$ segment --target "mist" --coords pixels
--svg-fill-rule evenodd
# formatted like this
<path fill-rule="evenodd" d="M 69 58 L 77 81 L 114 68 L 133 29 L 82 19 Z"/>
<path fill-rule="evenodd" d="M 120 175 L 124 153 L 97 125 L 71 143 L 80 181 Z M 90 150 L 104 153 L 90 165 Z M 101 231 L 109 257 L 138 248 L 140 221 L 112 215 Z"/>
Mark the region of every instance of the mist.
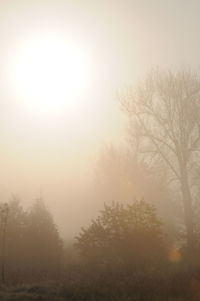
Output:
<path fill-rule="evenodd" d="M 33 285 L 43 288 L 32 292 L 38 297 L 51 298 L 55 300 L 118 300 L 129 300 L 151 300 L 155 295 L 162 300 L 175 300 L 176 296 L 182 300 L 199 298 L 199 200 L 199 181 L 200 111 L 199 102 L 200 80 L 200 46 L 197 33 L 200 26 L 199 13 L 200 5 L 199 1 L 164 1 L 160 0 L 124 1 L 45 1 L 2 0 L 0 4 L 0 158 L 0 298 L 4 298 L 5 290 L 23 285 Z M 179 284 L 174 289 L 173 278 L 186 286 L 185 292 Z M 22 292 L 29 298 L 32 291 L 26 289 Z M 58 283 L 59 292 L 54 289 Z"/>

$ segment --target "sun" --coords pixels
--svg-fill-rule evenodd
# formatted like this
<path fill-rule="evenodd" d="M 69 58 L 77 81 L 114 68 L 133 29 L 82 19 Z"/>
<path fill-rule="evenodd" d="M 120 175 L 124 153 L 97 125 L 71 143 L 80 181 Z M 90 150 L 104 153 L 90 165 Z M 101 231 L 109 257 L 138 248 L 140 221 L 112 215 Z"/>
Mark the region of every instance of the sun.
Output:
<path fill-rule="evenodd" d="M 77 106 L 81 97 L 83 97 L 88 87 L 91 75 L 91 66 L 88 54 L 82 45 L 61 35 L 52 33 L 50 34 L 44 34 L 27 39 L 18 49 L 15 54 L 12 65 L 12 81 L 19 98 L 33 110 L 44 112 L 59 110 L 66 106 Z"/>

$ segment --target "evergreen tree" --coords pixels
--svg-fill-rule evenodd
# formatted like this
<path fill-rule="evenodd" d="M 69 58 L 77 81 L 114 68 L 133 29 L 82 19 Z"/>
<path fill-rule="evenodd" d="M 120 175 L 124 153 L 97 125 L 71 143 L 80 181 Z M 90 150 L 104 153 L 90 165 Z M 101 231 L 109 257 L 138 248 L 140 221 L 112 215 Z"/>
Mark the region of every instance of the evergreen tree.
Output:
<path fill-rule="evenodd" d="M 59 268 L 58 267 L 62 251 L 62 242 L 59 235 L 57 228 L 54 222 L 53 218 L 50 213 L 47 209 L 42 199 L 37 199 L 34 203 L 28 215 L 28 222 L 27 233 L 29 236 L 28 240 L 29 244 L 30 264 L 36 269 L 49 272 L 54 271 Z"/>

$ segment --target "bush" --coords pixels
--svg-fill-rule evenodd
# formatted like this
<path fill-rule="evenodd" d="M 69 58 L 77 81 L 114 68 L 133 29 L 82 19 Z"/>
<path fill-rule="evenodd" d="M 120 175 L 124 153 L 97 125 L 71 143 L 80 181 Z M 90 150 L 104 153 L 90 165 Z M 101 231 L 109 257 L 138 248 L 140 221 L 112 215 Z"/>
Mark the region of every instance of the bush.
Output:
<path fill-rule="evenodd" d="M 77 239 L 76 245 L 79 249 L 84 257 L 90 262 L 104 264 L 126 264 L 135 266 L 139 264 L 141 266 L 155 262 L 163 253 L 162 238 L 161 223 L 156 216 L 156 211 L 154 207 L 143 200 L 137 201 L 130 205 L 124 206 L 118 203 L 113 203 L 109 205 L 104 204 L 104 208 L 96 220 L 92 220 L 91 225 L 87 228 L 83 228 Z"/>

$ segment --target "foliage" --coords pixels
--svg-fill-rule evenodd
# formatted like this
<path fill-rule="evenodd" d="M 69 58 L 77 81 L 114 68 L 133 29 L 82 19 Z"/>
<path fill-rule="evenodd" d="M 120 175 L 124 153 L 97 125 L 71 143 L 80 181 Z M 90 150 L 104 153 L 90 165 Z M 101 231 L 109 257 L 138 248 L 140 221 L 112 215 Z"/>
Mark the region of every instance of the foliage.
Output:
<path fill-rule="evenodd" d="M 121 204 L 113 202 L 111 205 L 104 204 L 104 208 L 97 219 L 92 221 L 91 225 L 87 229 L 83 228 L 77 239 L 76 245 L 80 250 L 84 257 L 91 261 L 99 263 L 121 263 L 134 264 L 139 263 L 143 265 L 152 263 L 151 262 L 162 254 L 162 238 L 161 223 L 157 218 L 155 208 L 143 200 L 139 201 L 136 201 L 130 205 L 124 206 Z"/>
<path fill-rule="evenodd" d="M 56 226 L 52 217 L 42 200 L 36 200 L 30 210 L 24 210 L 20 203 L 20 200 L 15 197 L 13 197 L 8 204 L 8 217 L 6 230 L 5 251 L 5 272 L 7 281 L 14 281 L 16 274 L 18 278 L 26 276 L 34 278 L 34 275 L 56 274 L 58 270 L 58 266 L 63 252 L 61 240 Z"/>
<path fill-rule="evenodd" d="M 174 196 L 167 185 L 167 171 L 160 162 L 153 164 L 153 166 L 141 158 L 141 154 L 129 148 L 127 150 L 110 145 L 104 148 L 100 154 L 95 169 L 95 174 L 90 204 L 90 212 L 93 208 L 93 215 L 102 208 L 102 200 L 119 200 L 124 203 L 131 203 L 133 199 L 138 199 L 142 198 L 146 199 L 157 208 L 157 214 L 162 221 L 164 231 L 168 233 L 168 240 L 173 241 L 176 239 L 177 223 L 177 211 L 179 214 L 179 210 L 176 207 L 173 201 Z"/>
<path fill-rule="evenodd" d="M 58 230 L 50 213 L 45 206 L 41 199 L 37 199 L 31 208 L 31 209 L 27 216 L 28 217 L 27 228 L 27 232 L 30 238 L 29 241 L 29 255 L 31 255 L 31 258 L 29 258 L 29 262 L 33 262 L 34 268 L 41 269 L 49 270 L 53 268 L 55 270 L 58 266 L 62 250 L 62 242 L 59 236 Z"/>
<path fill-rule="evenodd" d="M 0 205 L 0 234 L 1 250 L 0 248 L 1 254 L 1 281 L 4 285 L 5 283 L 5 256 L 6 238 L 7 224 L 9 208 L 7 203 L 5 203 Z"/>

